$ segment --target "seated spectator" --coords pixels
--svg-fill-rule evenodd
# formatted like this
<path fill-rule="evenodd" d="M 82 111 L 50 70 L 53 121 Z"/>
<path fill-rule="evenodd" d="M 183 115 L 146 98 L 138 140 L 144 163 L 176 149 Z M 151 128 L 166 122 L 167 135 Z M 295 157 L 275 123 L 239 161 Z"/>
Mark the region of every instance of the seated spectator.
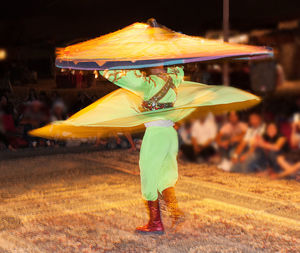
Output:
<path fill-rule="evenodd" d="M 5 133 L 5 131 L 2 120 L 2 116 L 0 112 L 0 142 L 4 144 L 6 147 L 7 148 L 13 151 L 15 150 L 13 146 L 10 144 L 8 139 Z"/>
<path fill-rule="evenodd" d="M 259 114 L 255 113 L 251 113 L 249 117 L 249 126 L 243 139 L 239 144 L 236 150 L 232 156 L 232 160 L 233 166 L 229 171 L 236 172 L 246 173 L 251 172 L 260 171 L 260 168 L 263 166 L 261 157 L 261 153 L 259 149 L 256 149 L 256 144 L 257 138 L 263 134 L 265 127 Z"/>
<path fill-rule="evenodd" d="M 49 122 L 49 116 L 46 112 L 43 107 L 43 105 L 40 101 L 36 100 L 28 104 L 20 118 L 20 123 L 23 127 L 23 135 L 24 139 L 28 142 L 30 146 L 35 147 L 45 142 L 43 139 L 35 137 L 28 135 L 28 132 L 33 129 L 44 126 L 45 124 Z"/>
<path fill-rule="evenodd" d="M 290 176 L 295 175 L 299 170 L 300 172 L 300 161 L 299 157 L 300 153 L 298 152 L 297 154 L 293 153 L 286 154 L 280 155 L 278 156 L 277 161 L 280 166 L 280 167 L 282 170 L 280 173 L 271 175 L 271 178 L 276 179 L 284 178 Z"/>
<path fill-rule="evenodd" d="M 191 123 L 192 122 L 187 121 L 178 129 L 179 147 L 180 153 L 179 151 L 179 155 L 184 157 L 191 161 L 193 161 L 195 160 L 194 149 L 192 144 Z"/>
<path fill-rule="evenodd" d="M 233 111 L 228 115 L 228 120 L 221 128 L 217 136 L 216 141 L 218 145 L 218 149 L 222 159 L 222 161 L 219 167 L 222 168 L 222 165 L 227 164 L 230 159 L 232 154 L 238 145 L 242 140 L 247 130 L 247 124 L 243 122 L 239 121 L 239 117 L 237 113 Z"/>
<path fill-rule="evenodd" d="M 56 101 L 53 105 L 53 106 L 50 119 L 51 122 L 55 121 L 64 120 L 67 118 L 65 113 L 66 109 L 64 104 L 63 102 L 58 100 L 59 101 Z"/>
<path fill-rule="evenodd" d="M 263 158 L 265 160 L 266 164 L 266 169 L 263 173 L 263 175 L 266 174 L 271 174 L 274 172 L 278 173 L 281 169 L 279 163 L 278 165 L 277 159 L 279 155 L 285 152 L 287 152 L 288 148 L 287 142 L 285 137 L 279 133 L 278 129 L 275 123 L 269 123 L 266 130 L 265 134 L 262 136 L 258 136 L 256 140 L 256 147 L 261 149 Z"/>
<path fill-rule="evenodd" d="M 212 156 L 215 155 L 216 151 L 214 144 L 214 141 L 216 137 L 217 133 L 217 126 L 214 115 L 210 113 L 206 116 L 194 121 L 191 127 L 191 132 L 193 149 L 194 153 L 193 159 L 194 161 L 198 159 L 198 160 L 203 161 L 209 161 Z"/>
<path fill-rule="evenodd" d="M 4 95 L 1 96 L 0 105 L 0 114 L 1 128 L 0 133 L 1 131 L 1 140 L 10 150 L 14 150 L 15 148 L 20 147 L 26 145 L 26 142 L 19 137 L 18 138 L 18 133 L 15 125 L 14 118 L 14 109 L 13 104 L 9 102 L 7 97 Z"/>
<path fill-rule="evenodd" d="M 282 170 L 280 173 L 273 175 L 272 176 L 273 179 L 277 179 L 286 177 L 294 175 L 299 171 L 300 171 L 300 117 L 298 116 L 294 117 L 294 121 L 292 124 L 291 143 L 292 149 L 290 152 L 281 154 L 277 157 L 277 161 L 279 165 Z"/>

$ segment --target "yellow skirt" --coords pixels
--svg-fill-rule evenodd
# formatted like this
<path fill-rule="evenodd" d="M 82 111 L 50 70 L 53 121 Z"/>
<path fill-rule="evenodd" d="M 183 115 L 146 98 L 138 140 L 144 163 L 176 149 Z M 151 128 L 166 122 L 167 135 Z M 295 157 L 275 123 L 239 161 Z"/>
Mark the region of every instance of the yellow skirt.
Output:
<path fill-rule="evenodd" d="M 167 119 L 176 122 L 182 120 L 188 116 L 195 116 L 209 112 L 220 113 L 248 108 L 260 102 L 260 98 L 252 94 L 232 87 L 207 85 L 194 82 L 183 82 L 177 90 L 177 99 L 173 107 L 154 111 L 149 111 L 143 112 L 141 109 L 142 98 L 135 94 L 125 89 L 119 89 L 109 94 L 83 109 L 64 121 L 57 121 L 38 129 L 33 130 L 29 133 L 32 135 L 46 138 L 61 139 L 100 137 L 109 135 L 115 132 L 137 131 L 144 128 L 144 123 L 158 120 Z"/>

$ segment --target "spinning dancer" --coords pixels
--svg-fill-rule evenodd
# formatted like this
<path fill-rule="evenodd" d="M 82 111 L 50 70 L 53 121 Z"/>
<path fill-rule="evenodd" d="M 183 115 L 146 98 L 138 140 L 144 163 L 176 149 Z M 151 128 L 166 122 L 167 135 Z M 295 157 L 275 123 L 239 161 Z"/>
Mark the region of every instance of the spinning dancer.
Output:
<path fill-rule="evenodd" d="M 160 234 L 164 233 L 164 228 L 161 220 L 158 195 L 162 195 L 171 214 L 174 226 L 183 220 L 183 213 L 179 210 L 175 195 L 174 186 L 178 178 L 177 163 L 178 139 L 173 124 L 191 114 L 213 112 L 225 112 L 247 108 L 259 103 L 260 99 L 252 94 L 231 87 L 207 85 L 183 80 L 184 74 L 182 67 L 170 67 L 166 69 L 161 66 L 170 66 L 179 65 L 190 62 L 207 61 L 225 57 L 236 58 L 262 57 L 266 58 L 272 56 L 272 52 L 264 48 L 226 43 L 177 33 L 157 24 L 155 20 L 151 20 L 148 24 L 136 23 L 121 30 L 95 39 L 80 43 L 58 50 L 58 56 L 56 60 L 56 67 L 89 70 L 100 70 L 100 74 L 122 88 L 107 95 L 75 114 L 65 121 L 58 121 L 32 131 L 32 135 L 48 138 L 64 139 L 75 138 L 84 138 L 108 135 L 115 131 L 135 131 L 146 125 L 146 129 L 140 153 L 140 167 L 142 194 L 148 205 L 150 216 L 149 222 L 144 226 L 136 228 L 137 232 L 146 234 L 151 233 Z M 144 67 L 149 74 L 140 71 Z"/>
<path fill-rule="evenodd" d="M 159 120 L 145 123 L 146 129 L 140 152 L 140 161 L 141 189 L 143 197 L 147 202 L 149 211 L 150 219 L 147 225 L 136 228 L 136 231 L 142 233 L 155 233 L 160 234 L 164 232 L 164 228 L 161 219 L 158 197 L 158 192 L 162 195 L 173 220 L 173 226 L 181 220 L 182 213 L 178 208 L 174 187 L 178 177 L 177 163 L 178 139 L 176 130 L 173 128 L 174 122 L 168 119 Z M 99 71 L 103 76 L 115 84 L 138 94 L 143 97 L 144 100 L 141 106 L 143 111 L 151 111 L 173 107 L 176 97 L 176 88 L 183 82 L 184 73 L 181 67 L 168 68 L 166 72 L 163 67 L 158 67 L 148 69 L 150 75 L 146 76 L 138 70 L 121 70 Z"/>

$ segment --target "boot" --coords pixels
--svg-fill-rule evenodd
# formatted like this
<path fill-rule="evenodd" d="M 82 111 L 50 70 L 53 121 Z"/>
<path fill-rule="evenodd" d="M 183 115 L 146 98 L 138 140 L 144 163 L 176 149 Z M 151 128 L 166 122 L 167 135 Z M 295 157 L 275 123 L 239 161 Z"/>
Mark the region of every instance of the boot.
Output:
<path fill-rule="evenodd" d="M 184 214 L 178 207 L 178 203 L 175 195 L 175 191 L 174 187 L 169 187 L 162 192 L 163 200 L 165 201 L 168 210 L 172 219 L 172 227 L 176 226 L 184 221 Z"/>
<path fill-rule="evenodd" d="M 149 212 L 149 223 L 144 226 L 138 227 L 136 228 L 136 232 L 143 234 L 162 234 L 164 233 L 164 229 L 163 224 L 161 220 L 160 210 L 159 206 L 159 202 L 158 199 L 155 201 L 147 201 L 147 204 Z"/>

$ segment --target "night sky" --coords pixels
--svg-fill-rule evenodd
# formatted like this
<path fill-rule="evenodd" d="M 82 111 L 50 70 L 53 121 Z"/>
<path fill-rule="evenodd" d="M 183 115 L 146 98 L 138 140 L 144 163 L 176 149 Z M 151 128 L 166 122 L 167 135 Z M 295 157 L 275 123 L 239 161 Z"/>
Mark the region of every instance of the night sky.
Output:
<path fill-rule="evenodd" d="M 42 42 L 61 45 L 87 39 L 115 31 L 135 22 L 144 22 L 151 17 L 155 17 L 158 22 L 176 31 L 180 31 L 186 34 L 195 35 L 202 35 L 209 29 L 222 29 L 222 0 L 174 1 L 163 0 L 157 1 L 134 1 L 70 0 L 36 0 L 34 1 L 7 1 L 2 4 L 0 19 L 0 46 L 7 46 L 33 44 Z M 300 18 L 300 0 L 230 0 L 230 23 L 231 29 L 243 31 L 259 28 L 276 28 L 278 21 Z"/>

